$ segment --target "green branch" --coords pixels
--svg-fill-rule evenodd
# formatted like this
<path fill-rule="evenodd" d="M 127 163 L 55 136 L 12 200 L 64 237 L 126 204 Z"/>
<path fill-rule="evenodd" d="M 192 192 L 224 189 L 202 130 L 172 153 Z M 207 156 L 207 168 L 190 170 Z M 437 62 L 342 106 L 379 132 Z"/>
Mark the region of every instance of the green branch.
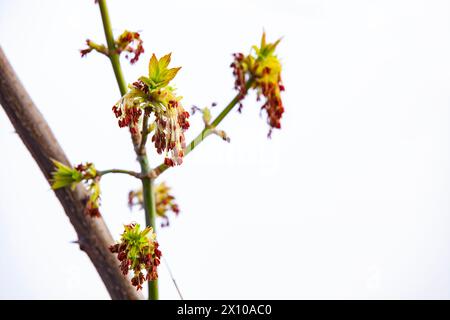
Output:
<path fill-rule="evenodd" d="M 184 155 L 186 156 L 200 144 L 205 138 L 209 136 L 212 132 L 221 122 L 238 103 L 242 100 L 239 93 L 233 98 L 233 99 L 222 111 L 213 121 L 209 126 L 204 128 L 199 134 L 199 135 L 195 138 L 188 144 L 184 150 Z M 156 167 L 151 174 L 153 178 L 156 178 L 170 167 L 163 163 Z M 252 85 L 254 81 L 253 79 L 249 79 L 246 83 L 246 90 L 248 90 Z"/>
<path fill-rule="evenodd" d="M 105 36 L 107 43 L 109 52 L 108 56 L 111 62 L 115 75 L 122 97 L 126 93 L 127 89 L 127 86 L 125 81 L 123 75 L 120 63 L 119 54 L 116 53 L 115 43 L 110 20 L 109 15 L 108 9 L 105 0 L 100 0 L 98 1 L 102 19 Z"/>
<path fill-rule="evenodd" d="M 151 169 L 149 165 L 147 155 L 146 156 L 145 143 L 142 147 L 136 139 L 133 139 L 134 148 L 138 158 L 141 168 L 143 192 L 144 196 L 144 204 L 146 220 L 146 224 L 154 229 L 155 229 L 155 222 L 156 212 L 153 185 L 153 181 L 149 176 Z M 127 89 L 126 83 L 123 76 L 120 64 L 119 56 L 116 52 L 115 44 L 108 11 L 105 0 L 98 0 L 99 3 L 105 35 L 107 41 L 109 53 L 109 58 L 111 62 L 122 97 L 126 93 Z M 157 280 L 149 281 L 149 300 L 158 300 L 158 284 Z"/>

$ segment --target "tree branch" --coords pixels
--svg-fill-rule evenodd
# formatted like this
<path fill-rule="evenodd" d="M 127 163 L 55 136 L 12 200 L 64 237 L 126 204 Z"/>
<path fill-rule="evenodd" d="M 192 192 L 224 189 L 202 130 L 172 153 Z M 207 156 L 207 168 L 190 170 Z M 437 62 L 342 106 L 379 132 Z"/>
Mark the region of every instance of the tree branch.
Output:
<path fill-rule="evenodd" d="M 51 172 L 55 169 L 51 159 L 55 159 L 67 165 L 70 163 L 42 115 L 36 107 L 20 82 L 0 46 L 0 102 L 15 129 L 40 168 L 47 180 L 51 179 Z M 84 213 L 86 201 L 88 197 L 86 189 L 79 184 L 74 191 L 69 188 L 58 189 L 54 191 L 76 231 L 80 248 L 88 255 L 104 283 L 112 299 L 142 299 L 141 295 L 132 287 L 129 280 L 121 274 L 116 257 L 107 249 L 114 241 L 103 219 L 89 217 Z"/>

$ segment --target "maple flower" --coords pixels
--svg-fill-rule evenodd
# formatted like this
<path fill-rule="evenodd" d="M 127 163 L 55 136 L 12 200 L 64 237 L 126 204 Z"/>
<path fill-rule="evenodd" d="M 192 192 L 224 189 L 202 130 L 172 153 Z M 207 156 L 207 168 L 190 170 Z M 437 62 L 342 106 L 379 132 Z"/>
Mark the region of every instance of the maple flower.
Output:
<path fill-rule="evenodd" d="M 151 227 L 147 227 L 141 231 L 140 229 L 140 225 L 136 223 L 132 223 L 124 226 L 124 231 L 119 242 L 119 243 L 110 246 L 109 248 L 112 253 L 117 253 L 117 257 L 120 262 L 120 268 L 123 274 L 126 275 L 131 271 L 133 272 L 133 276 L 131 282 L 138 290 L 142 289 L 142 286 L 145 280 L 152 281 L 158 278 L 157 268 L 160 263 L 161 251 L 158 249 L 159 245 L 156 239 L 156 235 Z"/>
<path fill-rule="evenodd" d="M 284 89 L 281 77 L 281 64 L 274 52 L 281 39 L 273 43 L 267 43 L 265 33 L 262 34 L 260 47 L 253 46 L 250 54 L 245 56 L 241 53 L 234 54 L 234 60 L 231 65 L 235 79 L 235 88 L 239 93 L 239 99 L 242 100 L 245 96 L 247 92 L 246 84 L 248 80 L 253 79 L 251 87 L 257 91 L 257 100 L 259 101 L 263 95 L 265 100 L 260 110 L 265 110 L 267 114 L 267 121 L 270 127 L 269 138 L 273 128 L 280 129 L 282 125 L 280 121 L 284 110 L 283 104 L 281 98 L 281 93 Z M 242 108 L 242 104 L 239 105 L 239 112 Z"/>
<path fill-rule="evenodd" d="M 139 125 L 143 115 L 148 116 L 154 115 L 154 133 L 152 137 L 152 141 L 159 155 L 165 152 L 165 163 L 170 166 L 180 165 L 184 156 L 185 140 L 184 132 L 189 128 L 189 114 L 183 107 L 180 101 L 182 97 L 176 95 L 175 89 L 168 84 L 176 75 L 180 68 L 168 68 L 171 58 L 171 54 L 167 54 L 158 60 L 154 54 L 153 54 L 150 60 L 148 77 L 142 76 L 135 82 L 129 86 L 129 90 L 113 107 L 113 111 L 118 121 L 119 127 L 129 127 L 132 134 L 137 134 Z"/>
<path fill-rule="evenodd" d="M 99 44 L 87 38 L 86 42 L 87 48 L 80 49 L 81 57 L 84 57 L 92 51 L 96 51 L 107 56 L 108 56 L 112 53 L 121 54 L 122 52 L 126 52 L 125 58 L 130 60 L 130 63 L 133 64 L 137 62 L 141 54 L 144 53 L 143 42 L 138 32 L 133 32 L 126 30 L 115 40 L 115 48 L 112 52 L 103 44 Z M 130 59 L 130 54 L 132 56 Z"/>
<path fill-rule="evenodd" d="M 120 128 L 128 127 L 131 133 L 134 135 L 138 134 L 139 130 L 139 126 L 142 114 L 144 109 L 149 106 L 147 94 L 139 89 L 138 85 L 136 83 L 128 87 L 130 89 L 112 108 L 113 112 L 118 120 L 118 124 Z"/>
<path fill-rule="evenodd" d="M 133 32 L 126 30 L 121 34 L 115 42 L 116 44 L 116 52 L 119 54 L 124 51 L 128 53 L 125 56 L 125 58 L 129 59 L 132 65 L 138 61 L 141 54 L 144 53 L 143 42 L 138 32 Z M 129 54 L 133 55 L 130 59 Z"/>
<path fill-rule="evenodd" d="M 99 210 L 100 204 L 100 178 L 101 177 L 97 176 L 88 184 L 88 190 L 90 194 L 89 198 L 86 204 L 85 213 L 92 217 L 100 217 L 101 215 Z"/>
<path fill-rule="evenodd" d="M 157 215 L 163 218 L 166 222 L 161 226 L 169 226 L 169 220 L 167 214 L 170 210 L 171 211 L 178 215 L 180 211 L 178 206 L 175 202 L 175 197 L 170 193 L 170 188 L 163 182 L 155 186 L 156 211 Z"/>
<path fill-rule="evenodd" d="M 169 226 L 169 219 L 168 214 L 171 210 L 177 217 L 180 211 L 178 204 L 175 202 L 175 198 L 170 192 L 171 188 L 166 185 L 165 181 L 155 185 L 155 202 L 156 212 L 157 216 L 163 219 L 165 221 L 160 225 L 163 227 Z M 144 203 L 142 188 L 135 191 L 130 191 L 128 198 L 128 204 L 130 209 L 135 206 L 139 205 L 142 210 Z"/>
<path fill-rule="evenodd" d="M 80 164 L 74 168 L 67 166 L 56 160 L 52 160 L 56 170 L 52 172 L 52 177 L 50 180 L 52 183 L 51 187 L 55 190 L 61 188 L 69 186 L 74 189 L 78 183 L 85 182 L 89 192 L 89 197 L 86 203 L 85 212 L 92 217 L 100 217 L 100 213 L 99 209 L 100 203 L 100 177 L 97 173 L 95 167 L 92 163 Z"/>

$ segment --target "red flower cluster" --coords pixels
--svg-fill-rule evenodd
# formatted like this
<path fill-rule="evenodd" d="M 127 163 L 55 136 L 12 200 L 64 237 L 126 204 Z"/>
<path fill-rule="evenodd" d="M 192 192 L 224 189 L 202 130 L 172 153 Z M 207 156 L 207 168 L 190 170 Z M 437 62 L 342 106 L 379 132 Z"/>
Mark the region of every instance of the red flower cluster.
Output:
<path fill-rule="evenodd" d="M 171 193 L 171 188 L 168 187 L 165 182 L 161 182 L 160 184 L 156 185 L 155 189 L 155 193 L 156 211 L 157 215 L 165 220 L 161 225 L 163 227 L 169 226 L 169 222 L 168 213 L 170 211 L 174 212 L 177 217 L 180 211 L 178 204 L 175 201 L 175 197 Z"/>
<path fill-rule="evenodd" d="M 138 61 L 141 54 L 144 53 L 143 42 L 138 32 L 133 32 L 125 30 L 115 41 L 115 49 L 111 52 L 105 45 L 97 43 L 89 39 L 86 40 L 87 48 L 80 50 L 81 56 L 84 57 L 89 53 L 94 50 L 107 56 L 111 54 L 116 53 L 120 55 L 122 52 L 126 52 L 125 58 L 129 59 L 132 65 Z M 130 60 L 129 54 L 133 55 Z"/>
<path fill-rule="evenodd" d="M 243 67 L 244 55 L 241 53 L 237 53 L 233 54 L 234 59 L 233 63 L 231 63 L 230 67 L 233 68 L 233 74 L 235 78 L 234 88 L 238 91 L 239 96 L 239 100 L 243 100 L 247 92 L 245 77 L 245 71 Z M 241 102 L 239 105 L 238 111 L 241 112 L 243 106 Z"/>
<path fill-rule="evenodd" d="M 178 204 L 176 202 L 175 196 L 171 192 L 171 188 L 167 186 L 166 182 L 162 182 L 155 185 L 155 205 L 157 217 L 161 218 L 164 220 L 161 224 L 161 227 L 165 227 L 169 226 L 169 212 L 171 211 L 177 216 L 179 215 L 180 211 Z M 144 201 L 143 197 L 142 188 L 141 189 L 135 190 L 130 191 L 128 195 L 128 205 L 130 210 L 137 205 L 140 209 L 144 209 Z"/>
<path fill-rule="evenodd" d="M 140 34 L 137 32 L 124 31 L 119 37 L 116 41 L 116 52 L 119 54 L 124 51 L 125 51 L 133 55 L 130 60 L 131 65 L 135 63 L 139 60 L 140 55 L 144 52 L 143 43 L 142 39 L 140 38 Z M 126 53 L 125 58 L 129 59 L 128 53 L 127 55 Z"/>
<path fill-rule="evenodd" d="M 280 94 L 280 92 L 284 91 L 284 87 L 281 81 L 281 77 L 280 74 L 276 83 L 261 81 L 260 84 L 261 92 L 266 99 L 266 100 L 260 110 L 266 110 L 268 116 L 267 121 L 271 128 L 269 131 L 268 136 L 271 137 L 272 128 L 280 129 L 281 125 L 280 121 L 284 112 L 284 109 Z M 265 67 L 262 72 L 263 76 L 262 77 L 263 79 L 271 73 L 270 67 Z M 258 95 L 258 101 L 260 98 L 259 93 Z"/>
<path fill-rule="evenodd" d="M 157 268 L 160 263 L 161 255 L 161 251 L 158 249 L 159 245 L 155 238 L 156 236 L 153 232 L 152 228 L 148 227 L 141 231 L 140 231 L 140 224 L 133 223 L 125 226 L 125 230 L 121 238 L 121 242 L 113 245 L 109 248 L 112 253 L 117 253 L 117 257 L 120 262 L 120 268 L 123 274 L 126 276 L 131 269 L 134 274 L 131 280 L 132 285 L 136 287 L 139 291 L 142 287 L 144 281 L 152 281 L 158 278 Z"/>
<path fill-rule="evenodd" d="M 96 171 L 93 165 L 93 163 L 87 162 L 89 163 L 82 164 L 82 163 L 77 165 L 75 168 L 78 172 L 80 172 L 84 180 L 85 179 L 93 179 L 96 175 Z"/>
<path fill-rule="evenodd" d="M 147 85 L 141 80 L 137 80 L 131 85 L 135 88 L 147 94 L 149 93 L 149 89 Z"/>
<path fill-rule="evenodd" d="M 97 218 L 101 217 L 101 214 L 99 210 L 99 207 L 96 207 L 93 202 L 89 201 L 88 201 L 85 208 L 85 214 L 93 218 Z"/>
<path fill-rule="evenodd" d="M 130 132 L 134 135 L 138 133 L 136 127 L 142 114 L 142 110 L 140 108 L 136 107 L 132 107 L 124 108 L 124 114 L 122 110 L 123 109 L 121 109 L 115 105 L 112 109 L 117 119 L 118 117 L 118 123 L 119 127 L 123 128 L 124 127 L 128 127 L 130 128 Z"/>
<path fill-rule="evenodd" d="M 139 121 L 142 115 L 142 110 L 147 108 L 149 106 L 148 95 L 148 86 L 141 81 L 136 81 L 130 86 L 130 90 L 112 107 L 112 112 L 113 110 L 115 116 L 118 120 L 118 124 L 120 128 L 129 127 L 131 133 L 134 135 L 138 134 L 138 129 L 137 129 Z"/>
<path fill-rule="evenodd" d="M 80 164 L 75 167 L 75 171 L 76 170 L 82 175 L 82 179 L 86 182 L 90 195 L 86 203 L 85 212 L 88 215 L 93 218 L 102 216 L 99 210 L 100 202 L 100 186 L 99 188 L 100 180 L 100 176 L 97 175 L 97 171 L 92 163 L 87 163 L 85 164 Z"/>
<path fill-rule="evenodd" d="M 280 93 L 285 90 L 281 80 L 281 64 L 274 52 L 280 40 L 273 43 L 266 43 L 265 34 L 263 33 L 260 47 L 253 46 L 253 52 L 246 56 L 241 53 L 234 54 L 234 60 L 231 66 L 235 80 L 235 88 L 238 92 L 238 99 L 241 100 L 245 97 L 247 90 L 246 81 L 252 80 L 250 87 L 257 90 L 257 99 L 259 102 L 261 94 L 265 97 L 265 101 L 260 110 L 266 110 L 268 116 L 267 121 L 270 127 L 268 136 L 270 137 L 273 128 L 281 128 L 280 122 L 284 109 Z M 238 110 L 241 111 L 242 107 L 241 102 Z"/>
<path fill-rule="evenodd" d="M 164 163 L 169 166 L 173 166 L 182 164 L 182 159 L 184 155 L 183 149 L 186 147 L 185 142 L 184 131 L 188 129 L 190 125 L 188 121 L 189 116 L 190 116 L 176 100 L 169 100 L 166 112 L 155 112 L 157 126 L 155 134 L 152 136 L 152 140 L 159 155 L 164 151 L 171 152 L 172 156 L 165 158 Z"/>

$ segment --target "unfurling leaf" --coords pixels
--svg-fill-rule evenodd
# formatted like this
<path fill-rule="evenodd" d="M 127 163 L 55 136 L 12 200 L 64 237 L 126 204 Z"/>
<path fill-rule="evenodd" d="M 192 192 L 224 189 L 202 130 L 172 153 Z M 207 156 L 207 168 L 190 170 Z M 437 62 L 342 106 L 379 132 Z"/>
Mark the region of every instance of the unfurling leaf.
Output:
<path fill-rule="evenodd" d="M 100 178 L 95 167 L 92 163 L 80 164 L 74 168 L 67 166 L 56 160 L 52 160 L 56 169 L 52 174 L 52 189 L 57 189 L 70 186 L 73 190 L 78 183 L 83 182 L 88 187 L 89 195 L 86 205 L 85 212 L 92 217 L 99 217 L 100 215 L 99 209 L 100 203 L 100 188 L 99 184 Z"/>
<path fill-rule="evenodd" d="M 58 161 L 52 160 L 55 166 L 56 170 L 52 172 L 52 178 L 51 180 L 52 184 L 51 186 L 54 190 L 68 186 L 75 187 L 77 183 L 82 182 L 83 176 L 81 172 L 75 169 L 65 165 Z"/>

